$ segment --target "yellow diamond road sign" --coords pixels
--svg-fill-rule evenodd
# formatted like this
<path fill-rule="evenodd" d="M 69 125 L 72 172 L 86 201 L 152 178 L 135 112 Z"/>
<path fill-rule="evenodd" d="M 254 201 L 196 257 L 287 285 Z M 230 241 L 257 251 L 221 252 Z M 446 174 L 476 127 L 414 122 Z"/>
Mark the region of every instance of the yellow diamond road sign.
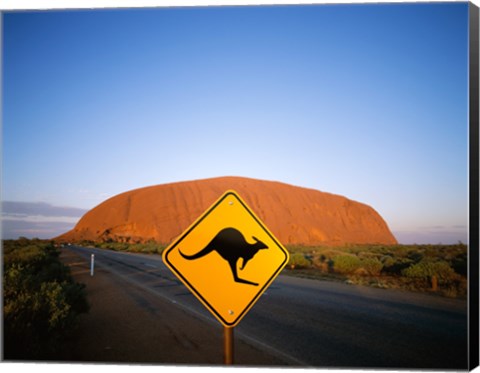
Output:
<path fill-rule="evenodd" d="M 173 272 L 212 313 L 226 327 L 236 326 L 289 261 L 289 256 L 287 251 L 239 196 L 235 191 L 227 191 L 177 239 L 163 253 L 163 261 Z"/>

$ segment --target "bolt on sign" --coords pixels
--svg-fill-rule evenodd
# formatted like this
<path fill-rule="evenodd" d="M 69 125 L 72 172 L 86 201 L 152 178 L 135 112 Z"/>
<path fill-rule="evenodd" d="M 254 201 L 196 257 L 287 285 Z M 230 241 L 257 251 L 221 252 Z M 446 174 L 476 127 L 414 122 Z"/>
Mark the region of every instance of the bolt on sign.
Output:
<path fill-rule="evenodd" d="M 233 327 L 237 325 L 285 266 L 290 258 L 286 250 L 240 197 L 235 191 L 227 191 L 163 252 L 163 261 L 171 270 L 225 327 Z"/>

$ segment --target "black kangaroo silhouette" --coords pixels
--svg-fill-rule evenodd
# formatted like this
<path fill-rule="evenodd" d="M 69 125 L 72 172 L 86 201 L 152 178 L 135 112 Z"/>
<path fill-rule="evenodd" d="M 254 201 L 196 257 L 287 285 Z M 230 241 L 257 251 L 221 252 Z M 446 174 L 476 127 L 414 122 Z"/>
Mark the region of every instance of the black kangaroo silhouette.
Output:
<path fill-rule="evenodd" d="M 238 277 L 237 272 L 237 262 L 240 257 L 244 260 L 240 268 L 242 271 L 250 259 L 260 250 L 269 248 L 264 243 L 253 236 L 252 237 L 255 243 L 251 244 L 247 242 L 241 232 L 234 228 L 223 228 L 210 242 L 210 243 L 197 253 L 192 255 L 186 255 L 179 251 L 183 258 L 190 260 L 195 260 L 215 251 L 225 260 L 229 263 L 233 276 L 235 282 L 257 286 L 258 284 Z"/>

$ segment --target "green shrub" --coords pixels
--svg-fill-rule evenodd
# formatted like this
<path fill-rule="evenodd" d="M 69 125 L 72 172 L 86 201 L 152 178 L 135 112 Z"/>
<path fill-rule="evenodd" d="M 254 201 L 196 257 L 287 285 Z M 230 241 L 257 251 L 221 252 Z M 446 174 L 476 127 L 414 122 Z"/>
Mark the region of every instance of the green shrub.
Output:
<path fill-rule="evenodd" d="M 340 255 L 342 256 L 337 256 L 333 258 L 333 268 L 335 272 L 342 274 L 352 274 L 361 267 L 361 261 L 358 257 L 351 255 Z"/>
<path fill-rule="evenodd" d="M 423 250 L 410 250 L 407 257 L 411 260 L 416 263 L 419 263 L 423 258 L 424 257 Z"/>
<path fill-rule="evenodd" d="M 385 255 L 380 259 L 382 263 L 384 268 L 386 267 L 386 268 L 390 267 L 394 265 L 396 261 L 391 255 Z"/>
<path fill-rule="evenodd" d="M 366 271 L 368 275 L 376 276 L 379 275 L 383 267 L 382 263 L 379 259 L 375 258 L 365 258 L 361 260 L 361 267 Z"/>
<path fill-rule="evenodd" d="M 308 258 L 306 258 L 304 254 L 299 253 L 295 253 L 290 255 L 290 260 L 289 258 L 288 266 L 292 269 L 297 268 L 297 269 L 310 267 L 312 263 Z"/>
<path fill-rule="evenodd" d="M 95 244 L 96 247 L 115 251 L 124 251 L 136 253 L 155 254 L 161 254 L 166 246 L 153 241 L 149 241 L 145 243 L 139 243 L 117 242 L 110 241 L 108 242 L 99 242 Z"/>
<path fill-rule="evenodd" d="M 4 295 L 3 311 L 4 319 L 4 359 L 45 359 L 60 358 L 65 352 L 65 341 L 74 329 L 78 314 L 88 311 L 88 306 L 83 285 L 74 283 L 67 268 L 58 259 L 59 253 L 51 243 L 36 241 L 4 241 L 4 271 L 3 275 Z"/>
<path fill-rule="evenodd" d="M 407 258 L 400 257 L 398 258 L 394 258 L 390 256 L 386 256 L 381 259 L 383 264 L 382 273 L 389 275 L 401 276 L 403 271 L 404 270 L 412 265 L 412 260 Z"/>
<path fill-rule="evenodd" d="M 433 261 L 423 260 L 403 270 L 403 275 L 410 278 L 415 278 L 427 280 L 431 279 L 435 276 L 439 281 L 439 283 L 447 283 L 452 280 L 456 278 L 455 272 L 449 264 L 445 261 Z"/>
<path fill-rule="evenodd" d="M 308 259 L 308 255 L 312 255 L 310 268 L 314 269 L 307 274 L 314 278 L 344 279 L 348 277 L 349 282 L 372 286 L 404 289 L 415 291 L 429 291 L 437 289 L 441 295 L 466 297 L 467 270 L 468 266 L 467 257 L 467 246 L 461 243 L 453 245 L 361 245 L 349 244 L 339 247 L 318 246 L 312 247 L 293 245 L 288 246 L 291 255 L 301 254 L 305 257 L 299 260 Z M 298 273 L 303 276 L 305 272 Z M 434 278 L 430 277 L 435 273 Z"/>

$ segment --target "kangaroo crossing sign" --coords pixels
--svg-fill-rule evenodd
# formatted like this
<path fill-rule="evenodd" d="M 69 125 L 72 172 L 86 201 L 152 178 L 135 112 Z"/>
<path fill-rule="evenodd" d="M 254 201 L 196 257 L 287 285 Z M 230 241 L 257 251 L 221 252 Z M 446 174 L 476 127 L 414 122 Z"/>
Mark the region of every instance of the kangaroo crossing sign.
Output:
<path fill-rule="evenodd" d="M 162 253 L 164 262 L 172 271 L 226 328 L 236 326 L 289 261 L 289 256 L 287 251 L 239 196 L 235 191 L 227 191 Z"/>

